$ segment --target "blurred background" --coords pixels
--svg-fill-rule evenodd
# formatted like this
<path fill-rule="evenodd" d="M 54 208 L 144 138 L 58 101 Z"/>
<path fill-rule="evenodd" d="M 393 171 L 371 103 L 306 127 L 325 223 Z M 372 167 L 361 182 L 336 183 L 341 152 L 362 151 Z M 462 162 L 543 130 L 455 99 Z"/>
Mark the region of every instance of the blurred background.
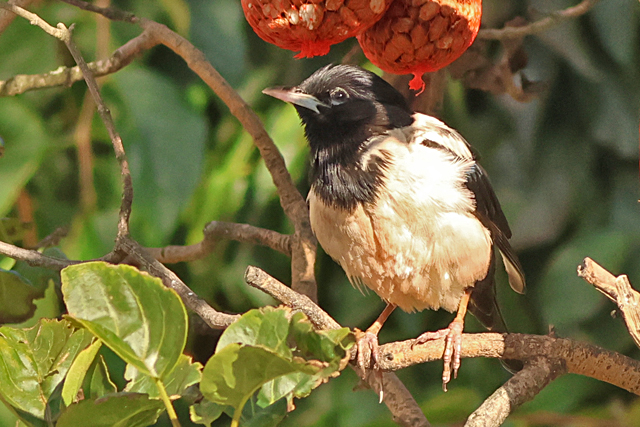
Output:
<path fill-rule="evenodd" d="M 526 80 L 538 84 L 537 96 L 525 104 L 505 95 L 467 88 L 464 82 L 443 71 L 444 99 L 436 114 L 463 134 L 479 152 L 514 232 L 513 244 L 519 254 L 528 280 L 527 295 L 515 295 L 499 272 L 497 297 L 512 332 L 547 334 L 552 324 L 557 335 L 587 342 L 637 358 L 640 354 L 619 317 L 612 316 L 613 305 L 576 274 L 576 267 L 588 255 L 615 274 L 628 274 L 636 288 L 640 287 L 640 233 L 638 159 L 638 118 L 640 106 L 640 3 L 635 0 L 601 0 L 589 13 L 524 40 Z M 252 141 L 222 103 L 169 48 L 156 47 L 118 73 L 100 79 L 105 98 L 123 138 L 132 168 L 135 192 L 131 235 L 147 247 L 199 242 L 204 225 L 211 220 L 243 222 L 289 234 L 293 228 L 282 212 L 272 181 Z M 0 161 L 0 216 L 34 223 L 21 242 L 28 247 L 63 226 L 69 232 L 58 247 L 72 260 L 100 257 L 112 249 L 121 194 L 119 172 L 105 128 L 91 109 L 83 82 L 72 86 L 35 91 L 0 99 L 0 136 L 5 142 L 5 155 Z M 293 53 L 262 42 L 245 22 L 239 0 L 121 0 L 113 5 L 165 24 L 192 41 L 261 117 L 304 195 L 307 191 L 308 151 L 295 109 L 260 93 L 267 86 L 296 84 L 327 63 L 349 60 L 374 70 L 351 39 L 333 47 L 327 56 L 294 61 Z M 567 375 L 556 380 L 507 419 L 506 426 L 640 426 L 640 400 L 629 393 L 589 378 Z M 257 265 L 284 282 L 290 283 L 289 259 L 264 247 L 222 241 L 207 259 L 171 266 L 190 287 L 219 311 L 238 312 L 276 302 L 243 283 L 246 265 Z M 495 359 L 466 359 L 447 393 L 441 392 L 441 362 L 415 366 L 398 373 L 435 427 L 462 425 L 467 416 L 509 376 Z M 395 426 L 388 411 L 372 391 L 351 391 L 359 384 L 356 375 L 351 370 L 319 388 L 285 419 L 282 426 Z M 74 63 L 63 45 L 22 19 L 17 19 L 0 35 L 0 81 L 19 74 L 43 73 Z M 58 2 L 36 1 L 28 7 L 50 22 L 75 23 L 75 39 L 88 60 L 102 59 L 142 31 L 135 25 L 98 20 L 95 15 Z M 374 293 L 362 294 L 350 285 L 341 269 L 320 250 L 317 266 L 320 305 L 344 326 L 366 328 L 385 305 Z M 482 28 L 499 28 L 518 15 L 533 19 L 576 4 L 567 0 L 485 0 Z M 381 343 L 412 338 L 425 331 L 445 327 L 454 316 L 445 312 L 404 313 L 396 310 L 380 333 Z M 212 354 L 219 332 L 209 330 L 193 318 L 188 352 L 203 363 Z M 56 290 L 52 286 L 38 303 L 37 316 L 57 317 L 62 311 Z M 0 405 L 0 427 L 16 426 L 15 418 Z M 498 62 L 502 54 L 499 42 L 486 42 L 489 57 Z M 466 330 L 470 332 L 483 330 L 469 315 Z M 114 355 L 109 361 L 117 373 L 125 370 Z M 213 425 L 228 425 L 229 419 L 223 417 Z"/>

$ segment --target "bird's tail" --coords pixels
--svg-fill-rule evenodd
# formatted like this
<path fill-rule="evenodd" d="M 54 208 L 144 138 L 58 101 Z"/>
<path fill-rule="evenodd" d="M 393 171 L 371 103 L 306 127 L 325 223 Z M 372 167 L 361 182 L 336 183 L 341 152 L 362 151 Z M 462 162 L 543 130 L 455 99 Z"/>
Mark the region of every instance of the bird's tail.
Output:
<path fill-rule="evenodd" d="M 501 333 L 509 333 L 503 317 L 496 300 L 495 277 L 496 264 L 494 251 L 492 251 L 490 265 L 486 277 L 476 283 L 472 291 L 468 308 L 469 310 L 489 331 Z M 522 369 L 523 365 L 521 361 L 509 359 L 501 359 L 501 362 L 506 369 L 512 373 L 514 373 Z"/>

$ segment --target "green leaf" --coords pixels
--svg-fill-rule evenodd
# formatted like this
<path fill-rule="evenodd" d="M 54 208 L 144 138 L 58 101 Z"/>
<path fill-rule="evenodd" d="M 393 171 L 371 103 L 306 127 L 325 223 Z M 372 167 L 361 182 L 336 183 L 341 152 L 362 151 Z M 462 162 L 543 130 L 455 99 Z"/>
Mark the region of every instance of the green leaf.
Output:
<path fill-rule="evenodd" d="M 96 356 L 102 345 L 101 340 L 96 340 L 95 342 L 85 349 L 81 351 L 73 362 L 68 372 L 62 391 L 62 398 L 66 406 L 71 405 L 76 399 L 88 370 L 95 360 Z"/>
<path fill-rule="evenodd" d="M 272 352 L 262 348 L 233 343 L 228 345 L 211 357 L 205 366 L 200 387 L 201 391 L 206 398 L 216 403 L 233 406 L 237 410 L 241 410 L 247 400 L 264 384 L 283 375 L 300 372 L 312 375 L 318 372 L 319 368 L 303 362 L 288 360 Z"/>
<path fill-rule="evenodd" d="M 85 399 L 96 399 L 105 396 L 105 395 L 117 392 L 117 387 L 112 381 L 109 374 L 109 370 L 102 354 L 99 354 L 97 358 L 96 357 L 85 375 L 82 387 L 83 394 Z"/>
<path fill-rule="evenodd" d="M 154 424 L 164 409 L 162 401 L 151 399 L 144 394 L 128 393 L 119 393 L 96 399 L 86 399 L 70 406 L 60 417 L 55 427 L 76 427 L 80 426 L 103 427 L 144 427 Z"/>
<path fill-rule="evenodd" d="M 45 409 L 48 401 L 56 388 L 64 378 L 78 353 L 89 345 L 93 337 L 87 331 L 74 329 L 68 321 L 62 321 L 42 319 L 36 326 L 28 329 L 16 329 L 5 326 L 0 329 L 0 394 L 5 402 L 18 411 L 40 419 L 45 419 Z"/>
<path fill-rule="evenodd" d="M 224 406 L 218 404 L 210 401 L 206 399 L 204 399 L 199 402 L 189 407 L 190 417 L 193 422 L 197 424 L 201 424 L 206 426 L 211 427 L 211 423 L 220 417 L 223 411 Z"/>
<path fill-rule="evenodd" d="M 220 338 L 216 348 L 216 352 L 222 349 L 232 343 L 239 343 L 254 346 L 262 346 L 285 358 L 291 358 L 292 352 L 287 344 L 287 340 L 289 333 L 289 321 L 286 310 L 267 307 L 261 310 L 256 309 L 248 311 L 242 317 L 227 328 Z"/>
<path fill-rule="evenodd" d="M 44 296 L 45 289 L 39 289 L 35 287 L 25 278 L 17 272 L 0 269 L 0 324 L 9 323 L 18 323 L 23 322 L 31 318 L 36 309 L 36 307 L 33 301 Z"/>
<path fill-rule="evenodd" d="M 182 354 L 175 368 L 167 375 L 163 379 L 166 391 L 169 396 L 180 396 L 188 386 L 198 383 L 201 379 L 203 366 L 198 362 L 192 363 L 192 357 Z M 129 382 L 123 391 L 142 393 L 146 393 L 152 398 L 160 398 L 157 387 L 152 378 L 142 373 L 132 365 L 128 365 L 124 376 Z"/>
<path fill-rule="evenodd" d="M 184 349 L 187 333 L 187 313 L 182 301 L 174 291 L 165 287 L 160 280 L 127 265 L 114 266 L 100 262 L 92 262 L 67 267 L 61 271 L 62 291 L 70 315 L 95 335 L 124 360 L 146 374 L 155 378 L 163 378 L 173 369 Z"/>
<path fill-rule="evenodd" d="M 279 425 L 287 414 L 287 404 L 285 399 L 280 400 L 274 404 L 266 407 L 261 406 L 259 401 L 253 396 L 244 407 L 241 415 L 239 424 L 243 427 L 275 427 Z"/>
<path fill-rule="evenodd" d="M 205 397 L 214 402 L 232 406 L 238 411 L 256 390 L 261 389 L 255 402 L 262 407 L 266 407 L 285 398 L 290 402 L 295 397 L 305 397 L 317 386 L 345 367 L 348 361 L 347 350 L 353 343 L 353 336 L 347 328 L 334 331 L 316 332 L 304 314 L 298 313 L 292 314 L 288 309 L 266 307 L 260 310 L 251 310 L 227 328 L 220 339 L 215 354 L 206 364 L 200 388 Z"/>

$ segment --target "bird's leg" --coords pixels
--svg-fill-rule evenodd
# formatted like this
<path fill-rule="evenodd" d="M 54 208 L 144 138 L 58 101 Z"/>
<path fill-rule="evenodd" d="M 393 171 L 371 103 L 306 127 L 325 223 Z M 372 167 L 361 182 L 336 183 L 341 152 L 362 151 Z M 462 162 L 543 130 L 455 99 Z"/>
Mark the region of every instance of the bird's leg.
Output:
<path fill-rule="evenodd" d="M 379 369 L 378 359 L 379 355 L 379 348 L 378 335 L 383 325 L 389 316 L 396 308 L 395 304 L 388 303 L 384 310 L 367 330 L 363 332 L 357 329 L 356 330 L 357 360 L 357 365 L 366 376 L 368 369 L 372 369 L 375 376 L 374 388 L 380 399 L 380 403 L 383 399 L 382 373 Z"/>
<path fill-rule="evenodd" d="M 428 341 L 446 338 L 443 356 L 444 367 L 442 376 L 443 384 L 443 390 L 447 392 L 447 384 L 450 380 L 452 370 L 454 378 L 457 378 L 457 373 L 461 363 L 460 360 L 462 334 L 464 326 L 464 320 L 467 310 L 467 308 L 471 294 L 472 288 L 468 288 L 462 296 L 456 316 L 447 328 L 434 332 L 428 332 L 424 333 L 417 338 L 416 344 L 422 344 Z"/>

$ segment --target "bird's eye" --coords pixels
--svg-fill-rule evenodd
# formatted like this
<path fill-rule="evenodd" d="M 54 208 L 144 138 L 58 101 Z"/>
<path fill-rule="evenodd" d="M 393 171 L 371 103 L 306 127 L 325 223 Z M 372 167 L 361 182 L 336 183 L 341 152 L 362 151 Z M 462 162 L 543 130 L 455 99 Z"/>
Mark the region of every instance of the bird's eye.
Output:
<path fill-rule="evenodd" d="M 349 94 L 342 88 L 336 88 L 330 92 L 330 97 L 332 106 L 333 105 L 339 105 L 343 103 L 349 98 Z"/>

